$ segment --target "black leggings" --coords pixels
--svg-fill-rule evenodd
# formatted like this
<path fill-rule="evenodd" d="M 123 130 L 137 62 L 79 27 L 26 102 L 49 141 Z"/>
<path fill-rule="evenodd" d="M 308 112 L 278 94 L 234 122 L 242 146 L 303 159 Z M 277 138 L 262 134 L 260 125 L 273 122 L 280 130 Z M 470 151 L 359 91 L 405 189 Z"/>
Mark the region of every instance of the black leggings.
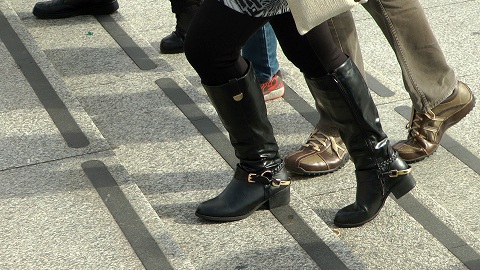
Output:
<path fill-rule="evenodd" d="M 248 69 L 248 63 L 240 54 L 241 48 L 252 35 L 266 23 L 270 22 L 274 30 L 281 48 L 286 57 L 307 76 L 311 78 L 317 78 L 324 75 L 338 67 L 347 60 L 346 56 L 335 44 L 326 23 L 321 24 L 303 36 L 298 33 L 291 13 L 287 13 L 270 17 L 252 17 L 235 11 L 225 6 L 217 0 L 205 0 L 190 26 L 185 43 L 185 55 L 192 66 L 197 72 L 201 79 L 203 84 L 210 86 L 216 86 L 224 84 L 233 79 L 242 77 Z"/>
<path fill-rule="evenodd" d="M 186 12 L 194 10 L 197 10 L 202 3 L 203 0 L 170 0 L 171 4 L 172 12 L 176 14 L 179 13 Z"/>

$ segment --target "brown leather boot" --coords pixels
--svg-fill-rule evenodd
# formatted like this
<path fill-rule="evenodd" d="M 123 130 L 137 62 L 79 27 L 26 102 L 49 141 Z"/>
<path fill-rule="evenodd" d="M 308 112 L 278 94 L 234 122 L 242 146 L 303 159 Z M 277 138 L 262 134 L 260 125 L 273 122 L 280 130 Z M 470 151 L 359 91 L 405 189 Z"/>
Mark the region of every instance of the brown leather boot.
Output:
<path fill-rule="evenodd" d="M 457 123 L 467 115 L 472 110 L 475 105 L 475 99 L 471 91 L 467 85 L 462 82 L 458 82 L 458 87 L 454 91 L 452 95 L 427 113 L 421 113 L 413 109 L 410 121 L 407 126 L 409 133 L 406 140 L 401 140 L 392 146 L 407 163 L 412 163 L 420 161 L 433 154 L 437 149 L 443 135 L 447 129 Z"/>
<path fill-rule="evenodd" d="M 304 175 L 321 175 L 336 171 L 342 167 L 350 159 L 345 145 L 340 137 L 327 136 L 317 129 L 315 129 L 310 135 L 310 136 L 306 143 L 297 151 L 285 157 L 285 165 L 288 170 L 297 174 Z"/>

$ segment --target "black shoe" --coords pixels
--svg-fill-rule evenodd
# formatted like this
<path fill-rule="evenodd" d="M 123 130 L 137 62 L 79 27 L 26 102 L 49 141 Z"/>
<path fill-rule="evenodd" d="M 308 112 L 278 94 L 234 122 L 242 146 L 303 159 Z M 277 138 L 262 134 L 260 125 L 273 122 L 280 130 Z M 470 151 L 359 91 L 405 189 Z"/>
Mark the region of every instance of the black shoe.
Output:
<path fill-rule="evenodd" d="M 161 40 L 160 47 L 160 49 L 161 53 L 166 54 L 171 54 L 182 53 L 184 52 L 184 48 L 185 34 L 183 34 L 177 31 L 174 31 L 169 35 L 165 37 Z"/>
<path fill-rule="evenodd" d="M 49 1 L 41 2 L 36 3 L 33 9 L 33 13 L 37 18 L 42 19 L 55 19 L 64 18 L 81 15 L 105 15 L 114 13 L 119 7 L 117 0 L 53 0 Z"/>

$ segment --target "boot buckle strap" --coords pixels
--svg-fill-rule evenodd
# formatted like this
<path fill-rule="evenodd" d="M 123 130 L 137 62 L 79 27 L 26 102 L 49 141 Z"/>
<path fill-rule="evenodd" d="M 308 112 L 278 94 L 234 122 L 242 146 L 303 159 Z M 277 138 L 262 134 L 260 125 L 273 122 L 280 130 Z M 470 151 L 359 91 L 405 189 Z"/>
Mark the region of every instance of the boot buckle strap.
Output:
<path fill-rule="evenodd" d="M 261 183 L 265 185 L 271 185 L 275 187 L 287 185 L 290 185 L 291 180 L 282 180 L 274 178 L 273 177 L 273 173 L 271 170 L 267 170 L 259 174 L 253 173 L 249 173 L 247 177 L 247 181 L 250 183 Z"/>
<path fill-rule="evenodd" d="M 398 177 L 404 175 L 410 174 L 412 170 L 413 169 L 409 166 L 407 169 L 401 170 L 391 170 L 385 174 L 389 174 L 387 175 L 392 178 Z"/>
<path fill-rule="evenodd" d="M 272 179 L 271 185 L 274 187 L 285 186 L 287 186 L 291 184 L 291 182 L 292 181 L 288 180 Z"/>
<path fill-rule="evenodd" d="M 247 181 L 250 183 L 254 183 L 259 182 L 263 184 L 268 184 L 270 183 L 270 179 L 274 176 L 273 175 L 272 171 L 268 170 L 267 170 L 259 174 L 253 173 L 249 173 L 247 177 Z"/>

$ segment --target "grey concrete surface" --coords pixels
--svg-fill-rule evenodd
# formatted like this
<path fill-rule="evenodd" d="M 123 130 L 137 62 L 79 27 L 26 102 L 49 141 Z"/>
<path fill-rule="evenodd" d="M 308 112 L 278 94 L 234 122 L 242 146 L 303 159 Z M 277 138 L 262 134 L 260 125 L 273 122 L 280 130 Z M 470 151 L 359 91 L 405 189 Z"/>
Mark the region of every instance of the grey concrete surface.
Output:
<path fill-rule="evenodd" d="M 1 221 L 2 233 L 0 237 L 1 244 L 0 267 L 4 269 L 103 269 L 111 268 L 137 269 L 143 266 L 133 251 L 117 225 L 95 190 L 85 176 L 80 166 L 80 161 L 90 157 L 86 155 L 78 158 L 65 158 L 60 160 L 32 165 L 0 172 L 1 184 L 1 209 L 2 217 Z"/>
<path fill-rule="evenodd" d="M 211 223 L 202 221 L 194 215 L 197 204 L 218 194 L 230 179 L 233 170 L 155 83 L 158 78 L 172 78 L 203 112 L 226 134 L 195 73 L 182 54 L 164 55 L 159 53 L 159 41 L 174 29 L 175 21 L 168 1 L 119 0 L 120 10 L 111 16 L 159 67 L 142 72 L 93 16 L 82 16 L 59 20 L 38 20 L 30 12 L 36 0 L 0 0 L 0 8 L 92 143 L 88 148 L 72 149 L 66 145 L 55 126 L 16 66 L 7 49 L 0 42 L 0 72 L 0 140 L 3 150 L 0 154 L 0 225 L 5 233 L 0 235 L 0 269 L 144 269 L 141 258 L 121 228 L 81 169 L 81 164 L 91 159 L 104 162 L 151 237 L 175 269 L 319 269 L 314 261 L 269 211 L 258 211 L 245 220 L 231 223 Z M 342 170 L 331 174 L 308 178 L 293 175 L 291 206 L 309 227 L 337 256 L 349 269 L 467 269 L 455 254 L 391 198 L 375 220 L 359 228 L 339 229 L 333 226 L 333 216 L 339 208 L 353 201 L 355 192 L 354 167 L 350 161 Z M 476 252 L 480 252 L 479 203 L 480 175 L 442 146 L 432 157 L 413 165 L 417 186 L 412 195 L 441 222 Z M 480 95 L 478 55 L 480 23 L 475 19 L 479 1 L 422 1 L 433 29 L 446 56 L 459 78 L 471 87 L 476 96 Z M 372 95 L 378 107 L 384 128 L 393 142 L 405 138 L 407 120 L 393 110 L 399 106 L 410 106 L 395 57 L 376 25 L 364 10 L 357 8 L 354 12 L 367 72 L 396 94 L 390 98 Z M 286 102 L 281 99 L 266 103 L 282 155 L 297 149 L 306 139 L 313 126 Z M 476 107 L 462 122 L 449 130 L 448 134 L 476 157 L 480 157 L 478 138 L 479 111 Z M 286 83 L 313 107 L 313 101 L 299 71 L 287 60 L 280 50 L 278 55 Z"/>
<path fill-rule="evenodd" d="M 3 60 L 0 67 L 4 76 L 0 85 L 2 105 L 0 108 L 2 129 L 2 145 L 11 145 L 11 147 L 5 147 L 0 155 L 0 169 L 4 169 L 29 165 L 67 157 L 105 150 L 109 148 L 105 139 L 75 97 L 67 88 L 65 82 L 61 79 L 53 66 L 38 47 L 33 38 L 23 25 L 14 11 L 8 6 L 7 2 L 2 1 L 0 4 L 5 17 L 9 20 L 16 33 L 20 37 L 41 70 L 65 105 L 71 115 L 81 130 L 89 140 L 89 145 L 81 149 L 76 149 L 68 147 L 52 120 L 27 81 L 3 42 L 0 45 L 0 51 Z"/>

